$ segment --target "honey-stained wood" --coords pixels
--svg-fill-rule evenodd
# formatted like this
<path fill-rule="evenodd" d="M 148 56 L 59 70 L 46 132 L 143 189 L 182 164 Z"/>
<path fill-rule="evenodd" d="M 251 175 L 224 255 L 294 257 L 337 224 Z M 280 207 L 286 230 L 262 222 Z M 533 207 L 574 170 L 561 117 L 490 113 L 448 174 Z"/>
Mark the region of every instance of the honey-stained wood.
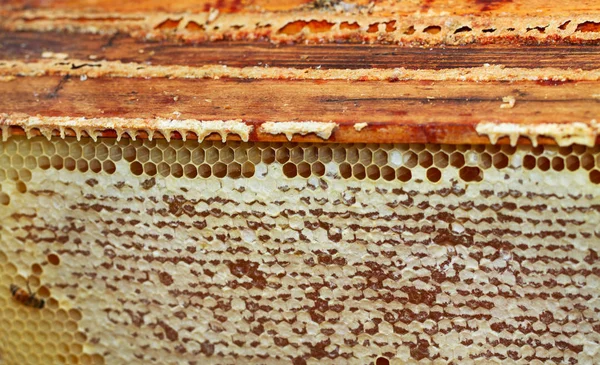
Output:
<path fill-rule="evenodd" d="M 166 5 L 152 1 L 118 4 L 110 1 L 4 2 L 0 10 L 5 15 L 0 22 L 0 112 L 4 126 L 13 124 L 10 133 L 22 133 L 13 120 L 29 116 L 43 118 L 159 118 L 167 120 L 212 121 L 235 120 L 253 128 L 248 138 L 254 141 L 286 141 L 285 133 L 269 134 L 261 126 L 266 122 L 317 122 L 338 124 L 328 139 L 309 132 L 292 134 L 295 141 L 473 143 L 492 142 L 477 126 L 487 122 L 508 125 L 523 131 L 532 125 L 584 126 L 589 132 L 588 140 L 596 140 L 600 115 L 600 21 L 598 7 L 591 1 L 567 1 L 553 11 L 542 1 L 450 1 L 378 2 L 300 1 L 278 2 L 257 0 L 245 2 L 173 2 Z M 520 143 L 554 143 L 554 133 L 520 133 Z M 108 127 L 102 134 L 115 135 Z M 501 138 L 498 143 L 507 143 L 509 138 Z"/>
<path fill-rule="evenodd" d="M 306 121 L 333 122 L 341 125 L 329 141 L 346 142 L 354 141 L 371 142 L 487 143 L 488 139 L 477 135 L 474 127 L 480 122 L 497 122 L 527 124 L 592 120 L 597 115 L 600 105 L 595 95 L 600 86 L 600 82 L 488 82 L 484 83 L 415 81 L 381 82 L 302 80 L 246 80 L 232 79 L 210 80 L 115 78 L 88 79 L 55 77 L 19 78 L 11 82 L 0 83 L 0 110 L 9 110 L 13 113 L 52 117 L 63 116 L 95 118 L 117 117 L 132 118 L 162 118 L 208 120 L 225 120 L 240 119 L 256 127 L 250 140 L 285 141 L 285 136 L 260 133 L 260 126 L 263 122 Z M 501 108 L 503 96 L 513 95 L 517 101 L 513 108 Z M 297 137 L 297 141 L 323 141 L 318 137 L 313 136 Z M 367 127 L 358 132 L 354 127 L 355 123 L 368 123 Z M 26 80 L 26 85 L 14 89 Z"/>

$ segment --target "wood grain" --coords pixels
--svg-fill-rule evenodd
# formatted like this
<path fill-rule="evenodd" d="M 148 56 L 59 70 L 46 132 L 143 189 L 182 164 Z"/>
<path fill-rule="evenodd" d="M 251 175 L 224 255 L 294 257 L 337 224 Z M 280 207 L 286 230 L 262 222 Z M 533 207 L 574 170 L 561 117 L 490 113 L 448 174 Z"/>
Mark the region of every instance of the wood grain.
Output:
<path fill-rule="evenodd" d="M 511 46 L 503 45 L 477 46 L 473 45 L 425 48 L 400 47 L 396 45 L 368 44 L 277 45 L 266 42 L 205 42 L 197 44 L 187 44 L 165 41 L 149 42 L 122 35 L 110 36 L 83 34 L 20 32 L 0 32 L 0 59 L 37 61 L 44 51 L 68 54 L 71 59 L 89 59 L 90 54 L 97 60 L 145 63 L 155 65 L 202 66 L 212 64 L 233 67 L 251 67 L 256 66 L 304 68 L 339 69 L 387 68 L 428 69 L 436 70 L 452 68 L 480 67 L 486 64 L 501 64 L 507 67 L 532 68 L 552 67 L 589 70 L 600 68 L 600 45 Z"/>
<path fill-rule="evenodd" d="M 0 83 L 0 110 L 39 116 L 63 116 L 97 118 L 108 117 L 139 118 L 171 118 L 205 120 L 241 119 L 258 127 L 265 121 L 308 121 L 335 122 L 341 126 L 328 141 L 345 142 L 483 143 L 489 143 L 488 139 L 477 134 L 474 127 L 481 122 L 499 122 L 523 124 L 589 122 L 600 114 L 600 102 L 596 96 L 600 82 L 517 82 L 513 83 L 499 82 L 476 83 L 470 82 L 432 82 L 418 81 L 384 82 L 310 81 L 211 79 L 188 80 L 184 79 L 137 79 L 106 78 L 81 80 L 67 77 L 35 77 Z M 285 136 L 260 133 L 257 127 L 250 140 L 285 141 Z M 503 96 L 515 96 L 516 104 L 512 109 L 500 108 Z M 323 141 L 319 137 L 311 136 L 297 137 L 297 141 Z M 354 129 L 355 123 L 369 123 L 360 133 Z"/>
<path fill-rule="evenodd" d="M 0 114 L 9 115 L 102 118 L 181 118 L 201 121 L 239 119 L 255 126 L 252 141 L 283 141 L 286 136 L 263 134 L 260 127 L 263 122 L 310 121 L 339 123 L 329 142 L 366 142 L 489 143 L 489 139 L 475 132 L 476 125 L 483 122 L 508 123 L 517 125 L 587 123 L 600 119 L 599 79 L 600 65 L 600 9 L 593 0 L 567 0 L 558 9 L 542 1 L 467 0 L 379 1 L 371 5 L 365 0 L 338 2 L 298 0 L 279 2 L 273 0 L 160 2 L 153 0 L 120 4 L 111 0 L 85 1 L 60 0 L 55 2 L 9 0 L 0 5 L 0 64 L 2 68 L 0 87 Z M 513 108 L 501 108 L 503 98 L 511 96 L 517 101 Z M 315 135 L 293 137 L 298 141 L 324 141 Z M 360 131 L 353 127 L 361 122 L 369 125 Z M 542 143 L 554 143 L 551 139 L 540 138 Z"/>

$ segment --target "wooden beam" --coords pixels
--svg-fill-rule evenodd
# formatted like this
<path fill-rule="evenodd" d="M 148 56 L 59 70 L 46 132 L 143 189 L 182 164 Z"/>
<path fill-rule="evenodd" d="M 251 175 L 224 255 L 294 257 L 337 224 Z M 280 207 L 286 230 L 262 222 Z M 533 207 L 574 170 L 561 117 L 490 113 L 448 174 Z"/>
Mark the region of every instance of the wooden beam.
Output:
<path fill-rule="evenodd" d="M 492 45 L 484 47 L 471 45 L 428 48 L 400 47 L 396 45 L 370 44 L 277 45 L 266 42 L 205 42 L 197 44 L 164 41 L 148 42 L 123 35 L 115 36 L 84 34 L 21 32 L 0 32 L 0 60 L 26 60 L 30 62 L 42 59 L 42 52 L 63 53 L 74 59 L 85 60 L 102 60 L 141 63 L 155 65 L 174 65 L 185 66 L 224 65 L 231 67 L 270 67 L 340 69 L 362 69 L 366 68 L 381 69 L 396 68 L 440 70 L 457 68 L 480 67 L 486 64 L 500 64 L 506 67 L 531 68 L 553 68 L 590 70 L 600 68 L 600 45 L 581 45 L 525 46 Z"/>
<path fill-rule="evenodd" d="M 286 136 L 263 133 L 260 127 L 263 122 L 313 121 L 338 123 L 339 127 L 327 141 L 350 142 L 479 143 L 489 143 L 488 138 L 477 134 L 476 127 L 481 122 L 509 123 L 523 125 L 558 123 L 588 122 L 600 116 L 600 103 L 596 94 L 600 87 L 600 82 L 545 83 L 541 82 L 430 82 L 420 81 L 380 82 L 254 80 L 232 79 L 141 79 L 105 78 L 81 80 L 77 78 L 45 77 L 27 77 L 0 83 L 0 111 L 14 115 L 22 114 L 47 117 L 126 118 L 155 118 L 195 120 L 241 120 L 255 127 L 250 139 L 256 141 L 284 141 Z M 505 96 L 514 96 L 516 103 L 513 108 L 501 108 Z M 324 141 L 315 135 L 296 137 L 296 141 Z M 368 123 L 360 132 L 354 127 L 360 123 Z M 541 143 L 553 143 L 550 139 Z"/>

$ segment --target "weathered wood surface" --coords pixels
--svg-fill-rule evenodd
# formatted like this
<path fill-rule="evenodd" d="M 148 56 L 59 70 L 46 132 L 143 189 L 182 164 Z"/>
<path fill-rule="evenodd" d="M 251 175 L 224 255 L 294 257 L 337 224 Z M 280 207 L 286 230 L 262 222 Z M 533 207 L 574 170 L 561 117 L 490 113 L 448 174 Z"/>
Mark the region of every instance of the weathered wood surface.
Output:
<path fill-rule="evenodd" d="M 473 143 L 486 143 L 488 138 L 477 135 L 473 126 L 482 121 L 516 123 L 563 123 L 592 119 L 600 103 L 594 96 L 600 84 L 596 82 L 488 82 L 484 83 L 458 82 L 405 81 L 397 82 L 361 82 L 309 80 L 275 80 L 203 79 L 197 80 L 175 79 L 130 79 L 114 78 L 86 79 L 50 76 L 31 78 L 19 78 L 11 82 L 0 83 L 0 109 L 18 113 L 51 117 L 66 116 L 96 118 L 116 117 L 133 118 L 163 118 L 209 120 L 242 119 L 256 128 L 250 140 L 285 141 L 285 136 L 260 133 L 260 125 L 267 121 L 313 121 L 338 123 L 340 127 L 329 140 L 334 141 L 446 143 L 466 142 Z M 505 95 L 514 95 L 517 104 L 511 109 L 500 108 Z M 318 137 L 310 135 L 305 137 L 298 136 L 297 141 L 323 141 Z M 355 123 L 369 123 L 361 132 L 354 130 Z"/>
<path fill-rule="evenodd" d="M 257 42 L 242 41 L 208 42 L 197 44 L 184 44 L 165 41 L 145 41 L 122 35 L 113 36 L 86 34 L 19 32 L 0 32 L 0 60 L 40 60 L 44 51 L 68 54 L 70 58 L 86 60 L 92 55 L 97 60 L 148 63 L 155 65 L 180 65 L 184 66 L 225 65 L 232 67 L 251 67 L 256 66 L 334 69 L 397 68 L 441 70 L 451 68 L 480 67 L 485 64 L 500 64 L 506 67 L 535 68 L 553 67 L 591 70 L 600 68 L 600 45 L 528 45 L 516 47 L 503 45 L 476 46 L 472 45 L 429 48 L 379 44 L 320 44 L 276 45 L 265 41 Z"/>
<path fill-rule="evenodd" d="M 0 25 L 0 81 L 0 112 L 8 123 L 16 116 L 107 118 L 162 118 L 194 120 L 239 120 L 254 127 L 250 140 L 281 141 L 287 137 L 260 132 L 263 122 L 317 121 L 338 123 L 329 141 L 362 142 L 488 143 L 489 138 L 476 132 L 477 124 L 490 122 L 522 125 L 583 123 L 590 126 L 593 140 L 598 133 L 595 122 L 600 118 L 600 42 L 596 40 L 598 24 L 594 21 L 600 12 L 594 1 L 565 2 L 555 12 L 542 2 L 461 1 L 451 7 L 450 2 L 433 0 L 420 2 L 381 2 L 371 6 L 366 2 L 353 2 L 353 7 L 340 12 L 340 2 L 284 2 L 262 1 L 240 2 L 174 2 L 167 5 L 151 1 L 129 3 L 122 6 L 110 1 L 82 2 L 4 2 L 0 10 L 5 15 Z M 461 24 L 444 23 L 441 30 L 417 27 L 415 42 L 388 42 L 387 37 L 415 37 L 398 31 L 407 21 L 438 20 L 451 8 L 453 16 L 471 17 L 464 31 L 450 31 Z M 223 24 L 234 25 L 252 18 L 257 11 L 272 23 L 295 14 L 305 21 L 278 29 L 268 30 L 256 39 L 257 29 L 235 28 L 245 36 L 222 32 Z M 495 29 L 489 14 L 515 19 L 515 35 L 505 28 Z M 377 20 L 381 25 L 385 17 L 395 17 L 394 23 L 361 30 L 362 25 Z M 348 20 L 357 19 L 356 29 L 337 29 L 342 15 Z M 334 41 L 326 36 L 320 40 L 312 36 L 331 33 L 330 21 L 341 35 Z M 297 141 L 324 141 L 314 134 L 293 136 Z M 436 45 L 416 46 L 438 37 L 438 32 L 451 34 L 438 39 Z M 475 40 L 459 45 L 452 45 L 464 33 Z M 196 21 L 201 30 L 191 38 L 189 24 Z M 517 101 L 512 108 L 501 107 L 506 96 Z M 357 43 L 362 36 L 352 33 L 365 31 L 367 43 Z M 581 17 L 565 23 L 557 16 Z M 277 43 L 278 35 L 295 42 Z M 529 18 L 527 28 L 518 28 L 525 17 Z M 540 137 L 540 143 L 553 143 L 553 139 Z M 204 22 L 190 16 L 204 16 Z M 228 41 L 208 41 L 222 37 Z M 479 31 L 480 26 L 494 31 Z M 362 130 L 353 126 L 367 124 Z M 518 142 L 529 143 L 528 137 Z"/>

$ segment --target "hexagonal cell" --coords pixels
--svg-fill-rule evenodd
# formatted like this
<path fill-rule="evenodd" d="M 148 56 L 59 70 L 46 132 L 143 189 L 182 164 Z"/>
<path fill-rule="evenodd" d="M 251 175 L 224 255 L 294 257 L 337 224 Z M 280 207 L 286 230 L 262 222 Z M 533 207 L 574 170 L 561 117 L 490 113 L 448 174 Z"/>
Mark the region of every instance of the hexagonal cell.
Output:
<path fill-rule="evenodd" d="M 18 150 L 18 154 L 22 156 L 26 156 L 30 154 L 31 150 L 31 144 L 29 140 L 21 140 L 17 147 Z M 0 143 L 0 154 L 2 154 L 4 149 L 3 147 L 4 143 Z"/>
<path fill-rule="evenodd" d="M 489 153 L 485 152 L 481 154 L 479 160 L 479 166 L 484 169 L 487 169 L 491 167 L 492 165 L 492 157 Z"/>
<path fill-rule="evenodd" d="M 116 170 L 116 167 L 114 163 L 110 160 L 107 160 L 102 163 L 102 170 L 107 173 L 109 174 L 113 174 Z"/>
<path fill-rule="evenodd" d="M 103 161 L 107 159 L 109 155 L 109 152 L 108 147 L 102 144 L 100 144 L 96 146 L 96 156 L 95 156 L 98 160 Z"/>
<path fill-rule="evenodd" d="M 54 144 L 47 141 L 43 141 L 42 143 L 43 149 L 43 154 L 47 155 L 48 156 L 54 155 L 56 152 L 55 146 Z M 9 151 L 8 150 L 9 146 L 5 146 L 5 150 Z"/>
<path fill-rule="evenodd" d="M 123 150 L 123 157 L 126 161 L 131 162 L 135 161 L 137 156 L 137 152 L 134 146 L 126 146 Z"/>
<path fill-rule="evenodd" d="M 110 147 L 109 153 L 109 157 L 112 161 L 116 162 L 121 160 L 122 156 L 122 151 L 121 147 L 114 145 Z"/>
<path fill-rule="evenodd" d="M 385 166 L 388 162 L 388 154 L 385 150 L 379 149 L 373 152 L 373 161 L 376 165 L 380 167 Z"/>
<path fill-rule="evenodd" d="M 81 157 L 83 153 L 83 148 L 77 143 L 70 143 L 68 146 L 69 150 L 68 155 L 73 158 L 77 159 Z"/>
<path fill-rule="evenodd" d="M 409 152 L 404 153 L 402 157 L 403 163 L 404 166 L 408 168 L 412 168 L 416 167 L 419 161 L 419 157 L 416 153 L 412 151 L 407 151 Z"/>
<path fill-rule="evenodd" d="M 547 157 L 543 156 L 537 158 L 537 165 L 540 170 L 545 171 L 549 170 L 550 168 L 550 161 Z"/>
<path fill-rule="evenodd" d="M 198 167 L 198 173 L 201 177 L 206 178 L 210 177 L 211 175 L 211 169 L 210 165 L 206 164 L 203 164 Z"/>
<path fill-rule="evenodd" d="M 290 155 L 290 153 L 288 149 L 283 147 L 278 149 L 275 152 L 276 160 L 281 164 L 283 164 L 289 161 Z"/>
<path fill-rule="evenodd" d="M 242 173 L 242 168 L 240 164 L 236 162 L 234 162 L 227 165 L 227 175 L 228 177 L 236 179 L 241 177 Z"/>
<path fill-rule="evenodd" d="M 38 157 L 44 154 L 44 147 L 43 143 L 39 142 L 34 142 L 34 140 L 32 140 L 31 145 L 31 155 Z"/>
<path fill-rule="evenodd" d="M 205 160 L 205 153 L 203 149 L 199 148 L 196 148 L 191 150 L 191 162 L 196 165 L 198 165 L 204 162 Z"/>
<path fill-rule="evenodd" d="M 224 164 L 220 162 L 218 162 L 214 164 L 212 170 L 213 175 L 219 178 L 222 178 L 226 176 L 227 174 L 227 165 Z"/>
<path fill-rule="evenodd" d="M 0 166 L 2 167 L 6 167 L 6 168 L 12 165 L 11 160 L 11 158 L 7 155 L 2 155 L 4 156 L 0 156 Z M 42 156 L 45 157 L 47 156 Z"/>
<path fill-rule="evenodd" d="M 346 150 L 346 161 L 351 164 L 354 164 L 358 162 L 360 157 L 359 154 L 359 150 L 355 147 L 348 147 Z"/>
<path fill-rule="evenodd" d="M 248 155 L 249 149 L 245 148 L 239 148 L 235 150 L 234 151 L 234 158 L 236 162 L 240 163 L 240 164 L 245 162 L 248 161 Z"/>
<path fill-rule="evenodd" d="M 492 158 L 492 162 L 495 168 L 499 169 L 506 168 L 509 164 L 509 158 L 503 153 L 496 153 Z"/>
<path fill-rule="evenodd" d="M 258 164 L 261 162 L 262 156 L 262 150 L 255 146 L 252 147 L 247 150 L 247 155 L 248 161 L 249 161 L 254 164 Z"/>
<path fill-rule="evenodd" d="M 290 150 L 290 158 L 291 162 L 298 164 L 304 160 L 304 151 L 301 147 L 297 146 Z"/>
<path fill-rule="evenodd" d="M 411 180 L 412 178 L 412 174 L 411 170 L 403 166 L 397 169 L 396 170 L 396 178 L 401 181 L 403 182 L 407 182 Z"/>
<path fill-rule="evenodd" d="M 183 167 L 181 164 L 177 163 L 174 163 L 170 165 L 170 171 L 172 176 L 177 178 L 181 178 L 183 175 L 184 174 Z"/>
<path fill-rule="evenodd" d="M 531 170 L 535 168 L 536 164 L 536 159 L 534 156 L 530 155 L 526 155 L 523 159 L 523 167 L 526 169 Z"/>
<path fill-rule="evenodd" d="M 320 177 L 324 175 L 325 175 L 326 169 L 325 165 L 319 161 L 318 161 L 314 163 L 313 163 L 311 167 L 312 174 L 313 174 Z"/>
<path fill-rule="evenodd" d="M 163 150 L 162 156 L 162 160 L 167 163 L 171 164 L 178 160 L 177 159 L 177 152 L 176 150 L 170 147 L 168 147 Z"/>
<path fill-rule="evenodd" d="M 311 145 L 313 146 L 309 146 L 304 149 L 304 158 L 306 162 L 311 163 L 312 163 L 318 160 L 319 156 L 319 150 L 317 146 Z"/>
<path fill-rule="evenodd" d="M 382 168 L 381 166 L 380 173 L 382 178 L 387 181 L 391 181 L 395 179 L 396 177 L 396 172 L 392 167 L 388 166 L 383 166 Z"/>
<path fill-rule="evenodd" d="M 137 161 L 135 161 L 130 164 L 130 170 L 133 175 L 140 176 L 144 171 L 143 165 Z"/>
<path fill-rule="evenodd" d="M 449 161 L 449 157 L 447 153 L 443 152 L 437 152 L 433 157 L 433 161 L 435 166 L 439 168 L 446 168 L 448 165 Z"/>
<path fill-rule="evenodd" d="M 262 151 L 262 161 L 267 164 L 270 164 L 274 162 L 275 160 L 276 155 L 275 154 L 275 150 L 272 148 L 267 148 Z"/>
<path fill-rule="evenodd" d="M 339 165 L 339 172 L 342 177 L 346 179 L 352 177 L 352 166 L 349 164 L 345 162 Z"/>
<path fill-rule="evenodd" d="M 157 148 L 153 148 L 150 152 L 150 158 L 152 162 L 157 164 L 163 161 L 163 151 Z"/>
<path fill-rule="evenodd" d="M 373 165 L 368 166 L 366 171 L 367 177 L 371 180 L 377 180 L 380 178 L 381 174 L 380 170 L 378 166 L 373 164 Z"/>
<path fill-rule="evenodd" d="M 590 170 L 589 177 L 591 182 L 595 184 L 600 184 L 600 171 L 595 169 L 591 171 Z"/>
<path fill-rule="evenodd" d="M 83 157 L 88 160 L 90 160 L 96 156 L 96 151 L 95 146 L 91 144 L 86 144 L 88 145 L 83 146 Z M 46 153 L 49 155 L 55 154 L 53 153 Z"/>
<path fill-rule="evenodd" d="M 77 170 L 80 172 L 84 173 L 88 171 L 89 169 L 88 162 L 84 159 L 80 159 L 78 160 L 77 161 Z"/>
<path fill-rule="evenodd" d="M 76 160 L 70 157 L 66 157 L 64 161 L 65 169 L 69 171 L 74 171 L 76 168 Z"/>
<path fill-rule="evenodd" d="M 214 147 L 210 147 L 212 148 L 207 149 L 205 153 L 206 153 L 205 158 L 207 163 L 212 164 L 217 163 L 215 162 L 219 161 L 219 150 Z"/>
<path fill-rule="evenodd" d="M 475 166 L 463 166 L 459 171 L 459 175 L 461 179 L 467 182 L 479 182 L 483 180 L 483 172 L 479 167 Z"/>
<path fill-rule="evenodd" d="M 0 192 L 0 205 L 4 205 L 6 206 L 10 204 L 10 196 L 3 192 Z"/>
<path fill-rule="evenodd" d="M 362 164 L 358 163 L 352 166 L 352 175 L 357 179 L 362 180 L 366 178 L 366 172 L 365 168 Z"/>
<path fill-rule="evenodd" d="M 563 158 L 559 157 L 554 157 L 552 160 L 552 166 L 553 170 L 558 171 L 562 171 L 565 167 Z"/>
<path fill-rule="evenodd" d="M 254 164 L 248 161 L 242 164 L 242 170 L 241 172 L 243 177 L 248 178 L 253 177 L 255 172 L 255 168 Z"/>
<path fill-rule="evenodd" d="M 593 156 L 591 154 L 587 153 L 582 156 L 581 157 L 581 165 L 584 169 L 589 170 L 593 169 L 595 166 L 595 160 Z"/>
<path fill-rule="evenodd" d="M 570 171 L 575 171 L 579 169 L 580 167 L 580 162 L 578 157 L 576 156 L 570 155 L 572 156 L 568 156 L 565 161 L 566 163 L 567 169 Z"/>
<path fill-rule="evenodd" d="M 8 168 L 6 171 L 6 175 L 8 179 L 14 181 L 18 181 L 19 179 L 19 175 L 18 170 L 17 170 L 13 168 Z"/>
<path fill-rule="evenodd" d="M 225 147 L 220 150 L 220 161 L 226 164 L 227 164 L 231 163 L 234 159 L 234 150 L 228 147 Z"/>
<path fill-rule="evenodd" d="M 33 156 L 28 156 L 25 158 L 24 165 L 27 169 L 31 170 L 37 167 L 37 161 L 35 157 Z"/>
<path fill-rule="evenodd" d="M 318 154 L 319 156 L 319 161 L 323 162 L 324 163 L 328 163 L 332 161 L 333 160 L 334 152 L 329 146 L 321 146 L 320 145 Z"/>
<path fill-rule="evenodd" d="M 50 162 L 51 164 L 54 169 L 59 170 L 63 168 L 64 167 L 64 163 L 63 158 L 57 155 L 55 155 L 51 157 Z"/>
<path fill-rule="evenodd" d="M 22 169 L 18 171 L 18 173 L 20 180 L 27 182 L 31 181 L 32 175 L 31 176 L 31 171 L 25 168 Z"/>
<path fill-rule="evenodd" d="M 19 169 L 24 166 L 24 160 L 22 156 L 18 155 L 13 155 L 11 159 L 12 167 Z"/>
<path fill-rule="evenodd" d="M 298 175 L 304 178 L 307 178 L 311 176 L 311 165 L 310 165 L 306 162 L 302 162 L 297 165 L 297 169 Z"/>
<path fill-rule="evenodd" d="M 418 154 L 419 161 L 419 165 L 425 168 L 430 168 L 433 164 L 433 157 L 431 153 L 427 151 L 423 151 Z"/>
<path fill-rule="evenodd" d="M 336 147 L 333 151 L 333 160 L 338 163 L 342 163 L 342 162 L 346 161 L 346 149 L 343 147 Z"/>
<path fill-rule="evenodd" d="M 102 166 L 100 161 L 96 159 L 92 159 L 89 163 L 90 170 L 91 170 L 96 173 L 98 173 L 102 171 Z"/>
<path fill-rule="evenodd" d="M 144 147 L 139 147 L 136 151 L 136 158 L 140 163 L 144 163 L 149 162 L 150 158 L 150 153 L 148 148 Z"/>
<path fill-rule="evenodd" d="M 428 169 L 426 173 L 427 179 L 431 182 L 435 183 L 441 180 L 442 175 L 440 170 L 434 167 L 432 167 Z"/>
<path fill-rule="evenodd" d="M 165 177 L 169 176 L 170 174 L 170 165 L 164 162 L 160 162 L 162 163 L 157 164 L 157 173 L 162 176 Z"/>
<path fill-rule="evenodd" d="M 177 151 L 177 162 L 183 165 L 187 164 L 191 162 L 191 153 L 188 149 L 184 148 L 182 148 Z"/>
<path fill-rule="evenodd" d="M 364 165 L 369 165 L 372 163 L 373 159 L 373 153 L 368 149 L 366 148 L 359 151 L 359 161 Z"/>
<path fill-rule="evenodd" d="M 284 175 L 289 178 L 293 178 L 297 176 L 297 168 L 295 164 L 291 163 L 287 163 L 283 165 L 282 170 Z"/>
<path fill-rule="evenodd" d="M 188 178 L 192 179 L 196 177 L 197 177 L 198 173 L 196 166 L 191 164 L 188 164 L 183 167 L 184 173 L 184 175 Z"/>

